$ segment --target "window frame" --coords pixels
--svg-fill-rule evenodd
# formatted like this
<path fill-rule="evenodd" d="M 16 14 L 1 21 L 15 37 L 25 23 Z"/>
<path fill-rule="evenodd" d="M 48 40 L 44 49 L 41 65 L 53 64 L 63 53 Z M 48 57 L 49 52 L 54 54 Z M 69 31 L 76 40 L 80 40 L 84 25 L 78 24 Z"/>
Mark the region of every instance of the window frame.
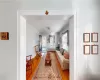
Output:
<path fill-rule="evenodd" d="M 63 42 L 64 44 L 63 40 L 62 40 L 64 35 L 67 33 L 67 40 L 66 44 L 68 48 L 69 44 L 69 30 L 68 30 L 63 33 L 62 34 L 62 38 L 61 37 L 62 43 L 62 48 L 63 46 Z"/>

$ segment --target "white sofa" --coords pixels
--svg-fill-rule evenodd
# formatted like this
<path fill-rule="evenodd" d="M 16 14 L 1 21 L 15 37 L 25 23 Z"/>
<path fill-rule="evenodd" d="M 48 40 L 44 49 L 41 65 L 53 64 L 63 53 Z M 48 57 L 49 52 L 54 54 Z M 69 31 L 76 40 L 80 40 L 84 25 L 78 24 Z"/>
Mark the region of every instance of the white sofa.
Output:
<path fill-rule="evenodd" d="M 56 53 L 57 57 L 63 71 L 64 70 L 69 69 L 69 59 L 65 59 L 64 56 L 60 53 L 61 52 L 56 50 Z"/>

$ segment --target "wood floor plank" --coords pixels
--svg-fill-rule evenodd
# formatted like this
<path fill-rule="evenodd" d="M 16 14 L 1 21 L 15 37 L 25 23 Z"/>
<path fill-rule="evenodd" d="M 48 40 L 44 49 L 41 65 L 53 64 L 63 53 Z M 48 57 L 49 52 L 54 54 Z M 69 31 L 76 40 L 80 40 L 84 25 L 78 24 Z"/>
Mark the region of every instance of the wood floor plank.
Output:
<path fill-rule="evenodd" d="M 33 74 L 34 76 L 35 71 L 38 66 L 41 59 L 41 57 L 36 58 L 36 57 L 32 59 L 33 63 L 32 61 L 32 72 L 30 76 L 29 74 L 29 78 L 26 74 L 26 79 L 28 80 L 32 80 Z M 28 73 L 30 72 L 25 72 Z"/>
<path fill-rule="evenodd" d="M 56 56 L 56 59 L 57 59 L 57 66 L 58 66 L 62 79 L 62 80 L 69 80 L 69 70 L 62 70 L 59 61 L 58 61 L 57 56 Z M 35 71 L 39 64 L 40 61 L 41 60 L 41 57 L 38 58 L 34 58 L 34 60 L 33 60 L 33 64 L 32 64 L 32 73 L 30 76 L 27 80 L 32 80 L 32 78 L 35 72 Z M 54 52 L 55 53 L 55 52 Z M 56 55 L 56 54 L 55 55 Z M 27 76 L 26 77 L 27 77 Z"/>

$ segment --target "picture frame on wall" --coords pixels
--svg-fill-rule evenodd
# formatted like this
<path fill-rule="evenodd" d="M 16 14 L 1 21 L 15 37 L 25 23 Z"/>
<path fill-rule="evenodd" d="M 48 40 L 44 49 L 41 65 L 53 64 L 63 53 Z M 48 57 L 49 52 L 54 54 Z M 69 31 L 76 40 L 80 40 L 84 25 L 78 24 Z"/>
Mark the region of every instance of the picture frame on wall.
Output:
<path fill-rule="evenodd" d="M 90 33 L 83 33 L 83 42 L 88 43 L 86 42 L 90 42 Z"/>
<path fill-rule="evenodd" d="M 91 54 L 98 54 L 98 45 L 91 45 Z"/>
<path fill-rule="evenodd" d="M 83 51 L 84 55 L 89 55 L 90 53 L 90 45 L 85 45 L 83 46 L 84 50 L 83 49 L 84 53 Z"/>
<path fill-rule="evenodd" d="M 9 40 L 9 32 L 0 32 L 0 40 Z"/>
<path fill-rule="evenodd" d="M 98 42 L 98 33 L 97 33 L 93 32 L 95 33 L 91 33 L 91 42 Z"/>

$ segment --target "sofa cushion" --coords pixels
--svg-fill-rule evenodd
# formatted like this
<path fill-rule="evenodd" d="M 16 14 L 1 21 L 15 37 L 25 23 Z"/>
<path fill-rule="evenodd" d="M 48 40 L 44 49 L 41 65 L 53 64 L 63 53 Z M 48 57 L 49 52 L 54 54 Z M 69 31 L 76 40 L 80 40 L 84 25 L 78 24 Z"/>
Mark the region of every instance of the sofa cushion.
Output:
<path fill-rule="evenodd" d="M 65 59 L 69 59 L 69 54 L 66 50 L 64 53 L 64 57 Z"/>
<path fill-rule="evenodd" d="M 69 69 L 69 59 L 65 59 L 64 57 L 65 56 L 61 54 L 60 51 L 56 50 L 56 53 L 57 57 L 63 71 L 64 70 Z M 64 50 L 64 52 L 65 52 L 65 51 Z"/>

